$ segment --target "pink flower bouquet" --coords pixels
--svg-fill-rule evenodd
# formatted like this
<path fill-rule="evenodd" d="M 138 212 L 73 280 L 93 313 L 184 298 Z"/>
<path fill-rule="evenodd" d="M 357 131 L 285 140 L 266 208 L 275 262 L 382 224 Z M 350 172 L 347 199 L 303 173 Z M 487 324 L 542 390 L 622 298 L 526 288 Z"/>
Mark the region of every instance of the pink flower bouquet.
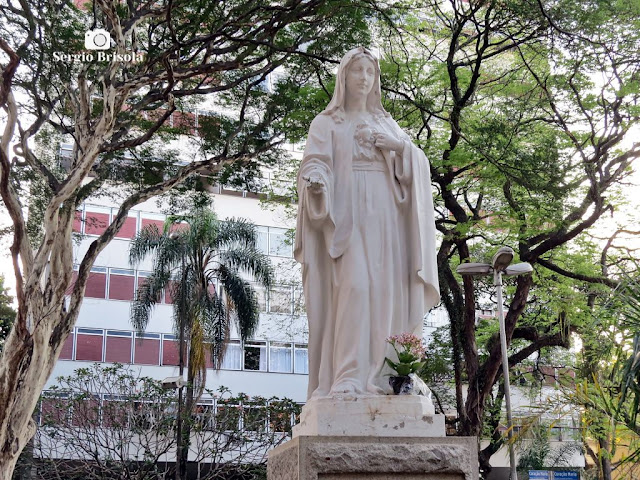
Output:
<path fill-rule="evenodd" d="M 393 348 L 396 353 L 398 358 L 397 363 L 386 357 L 385 362 L 396 372 L 398 376 L 406 376 L 419 370 L 424 364 L 423 358 L 427 352 L 420 338 L 412 334 L 407 333 L 403 333 L 399 335 L 394 335 L 386 339 L 386 340 Z"/>

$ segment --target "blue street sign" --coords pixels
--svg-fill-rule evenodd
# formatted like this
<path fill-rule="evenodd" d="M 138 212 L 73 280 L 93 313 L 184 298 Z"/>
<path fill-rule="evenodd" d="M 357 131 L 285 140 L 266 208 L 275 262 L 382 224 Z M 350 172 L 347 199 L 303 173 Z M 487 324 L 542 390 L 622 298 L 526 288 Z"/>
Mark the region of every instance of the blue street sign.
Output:
<path fill-rule="evenodd" d="M 554 471 L 553 474 L 553 478 L 556 480 L 560 479 L 565 480 L 579 480 L 579 474 L 578 472 L 570 471 Z"/>
<path fill-rule="evenodd" d="M 552 477 L 549 474 L 553 472 L 546 471 L 536 470 L 529 470 L 529 479 L 532 480 L 536 479 L 537 480 L 551 480 Z"/>
<path fill-rule="evenodd" d="M 579 473 L 572 471 L 553 471 L 533 470 L 529 470 L 529 479 L 532 480 L 579 480 Z"/>

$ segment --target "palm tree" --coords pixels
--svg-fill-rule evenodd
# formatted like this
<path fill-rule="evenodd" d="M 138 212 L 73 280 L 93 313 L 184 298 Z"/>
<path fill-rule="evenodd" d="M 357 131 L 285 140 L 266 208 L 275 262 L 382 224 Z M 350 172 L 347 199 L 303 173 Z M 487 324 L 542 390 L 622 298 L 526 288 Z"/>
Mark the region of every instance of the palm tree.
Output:
<path fill-rule="evenodd" d="M 271 286 L 273 273 L 268 257 L 257 250 L 255 225 L 243 220 L 220 221 L 207 206 L 196 207 L 186 215 L 168 217 L 162 232 L 154 225 L 145 227 L 132 241 L 129 253 L 129 262 L 136 266 L 149 255 L 153 255 L 153 270 L 145 283 L 139 287 L 131 308 L 131 322 L 140 333 L 146 329 L 153 309 L 166 288 L 172 296 L 174 328 L 179 338 L 179 373 L 183 377 L 185 354 L 188 350 L 187 389 L 183 410 L 182 388 L 178 388 L 177 457 L 176 480 L 186 479 L 190 427 L 188 421 L 183 429 L 183 416 L 189 420 L 196 400 L 203 393 L 206 377 L 206 349 L 210 347 L 214 368 L 220 369 L 234 319 L 242 341 L 252 337 L 259 322 L 259 305 L 257 295 L 246 277 L 252 278 L 267 289 Z"/>

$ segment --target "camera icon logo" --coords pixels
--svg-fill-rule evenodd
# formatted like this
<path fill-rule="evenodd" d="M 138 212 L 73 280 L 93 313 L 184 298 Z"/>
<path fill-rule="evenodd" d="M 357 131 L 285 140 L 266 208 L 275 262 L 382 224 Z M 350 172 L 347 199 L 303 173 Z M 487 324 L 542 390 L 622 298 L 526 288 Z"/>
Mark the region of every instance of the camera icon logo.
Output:
<path fill-rule="evenodd" d="M 88 50 L 108 50 L 111 46 L 111 37 L 109 32 L 103 29 L 96 29 L 92 30 L 88 30 L 85 34 L 85 48 Z"/>

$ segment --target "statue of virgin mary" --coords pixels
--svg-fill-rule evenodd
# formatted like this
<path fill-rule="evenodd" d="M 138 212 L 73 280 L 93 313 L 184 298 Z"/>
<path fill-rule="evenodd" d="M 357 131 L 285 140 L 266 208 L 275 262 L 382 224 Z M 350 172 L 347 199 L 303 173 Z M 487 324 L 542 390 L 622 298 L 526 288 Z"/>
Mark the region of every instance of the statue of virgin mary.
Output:
<path fill-rule="evenodd" d="M 368 49 L 361 47 L 349 51 L 343 58 L 338 70 L 334 94 L 328 106 L 312 122 L 298 176 L 299 203 L 294 255 L 301 264 L 309 331 L 309 377 L 308 398 L 386 394 L 389 390 L 385 377 L 385 356 L 393 357 L 386 339 L 395 334 L 412 333 L 422 336 L 423 317 L 439 300 L 433 207 L 429 165 L 422 151 L 416 147 L 381 105 L 379 62 Z"/>

